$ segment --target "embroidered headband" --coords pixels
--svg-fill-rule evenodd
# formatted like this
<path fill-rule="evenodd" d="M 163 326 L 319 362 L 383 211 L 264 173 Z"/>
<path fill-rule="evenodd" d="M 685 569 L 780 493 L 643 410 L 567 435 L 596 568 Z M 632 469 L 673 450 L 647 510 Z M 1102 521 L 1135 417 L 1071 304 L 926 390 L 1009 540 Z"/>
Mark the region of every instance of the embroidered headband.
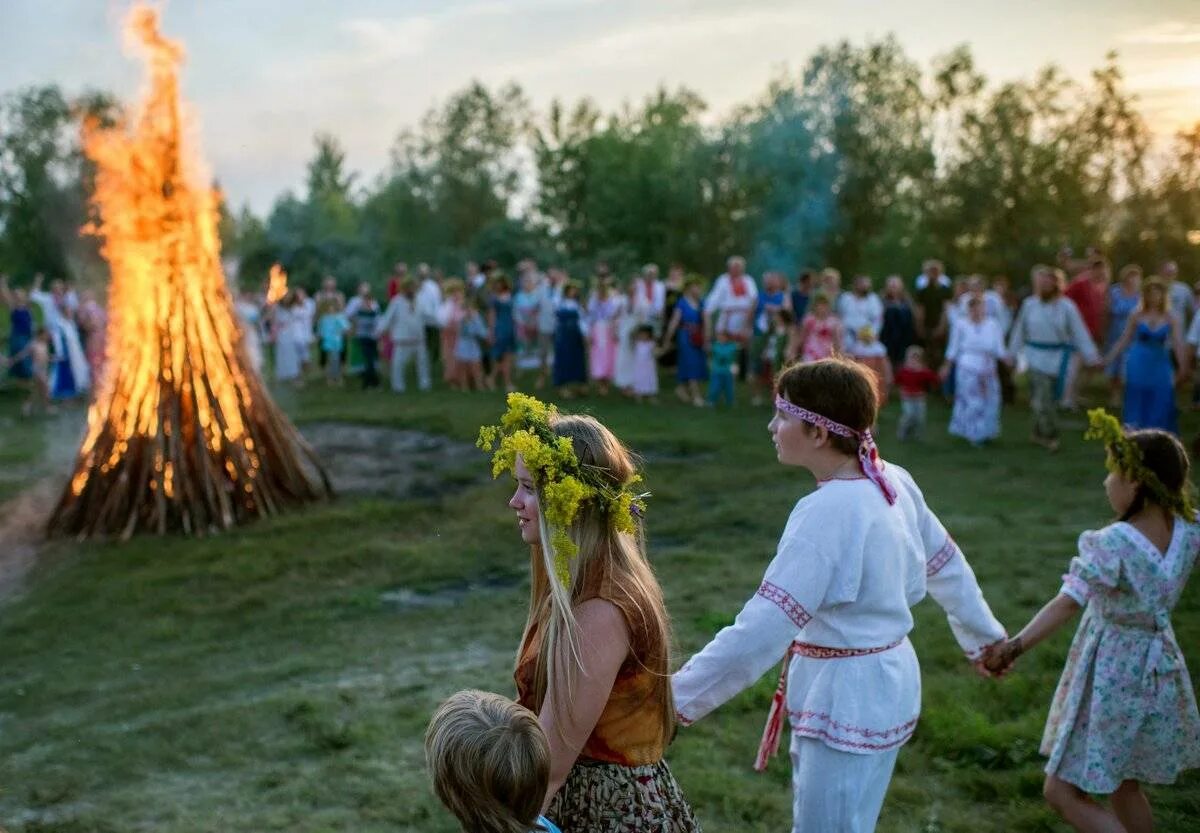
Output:
<path fill-rule="evenodd" d="M 811 425 L 824 428 L 831 433 L 859 441 L 857 450 L 860 466 L 864 475 L 878 486 L 889 504 L 895 504 L 897 497 L 896 490 L 884 473 L 884 467 L 870 428 L 860 431 L 850 428 L 827 417 L 794 404 L 777 393 L 775 403 L 777 409 Z"/>

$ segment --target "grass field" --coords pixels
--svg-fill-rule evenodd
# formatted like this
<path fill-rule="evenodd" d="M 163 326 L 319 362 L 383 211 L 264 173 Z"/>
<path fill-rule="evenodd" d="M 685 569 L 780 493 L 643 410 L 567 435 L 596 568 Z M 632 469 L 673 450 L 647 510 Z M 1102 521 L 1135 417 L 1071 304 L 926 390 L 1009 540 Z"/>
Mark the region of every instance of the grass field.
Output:
<path fill-rule="evenodd" d="M 467 685 L 512 693 L 511 666 L 527 602 L 527 557 L 506 504 L 510 484 L 487 480 L 482 453 L 477 468 L 448 470 L 444 487 L 405 501 L 355 496 L 208 540 L 142 538 L 124 545 L 58 543 L 48 547 L 25 589 L 0 607 L 0 825 L 13 833 L 108 833 L 112 831 L 454 831 L 430 790 L 422 767 L 421 736 L 429 713 L 442 697 Z M 757 586 L 793 502 L 812 487 L 806 474 L 778 466 L 766 433 L 767 411 L 740 404 L 731 411 L 705 412 L 671 403 L 653 409 L 611 399 L 582 402 L 647 459 L 650 552 L 666 593 L 682 661 L 732 618 Z M 918 607 L 913 637 L 923 668 L 924 711 L 916 736 L 902 751 L 878 829 L 889 832 L 1064 830 L 1041 801 L 1038 739 L 1071 633 L 1065 632 L 1023 660 L 1013 675 L 999 682 L 981 680 L 964 662 L 939 608 L 927 600 Z M 1062 453 L 1049 457 L 1028 447 L 1025 409 L 1006 411 L 1003 441 L 976 451 L 945 436 L 946 410 L 934 406 L 925 444 L 902 446 L 894 441 L 895 405 L 883 415 L 880 434 L 884 456 L 908 467 L 967 554 L 998 617 L 1017 628 L 1056 590 L 1079 531 L 1106 522 L 1101 454 L 1081 440 L 1082 420 L 1074 417 Z M 668 757 L 707 832 L 780 831 L 791 827 L 787 756 L 759 776 L 750 768 L 775 680 L 772 673 L 710 718 L 681 732 Z M 503 409 L 501 394 L 366 395 L 321 389 L 280 392 L 280 401 L 298 422 L 341 420 L 419 429 L 468 441 Z M 17 418 L 18 396 L 0 392 L 0 500 L 13 500 L 50 472 L 64 476 L 82 414 L 33 423 Z M 1200 815 L 1200 772 L 1151 792 L 1161 831 L 1191 831 Z M 1174 616 L 1180 643 L 1200 671 L 1200 580 L 1193 580 Z"/>

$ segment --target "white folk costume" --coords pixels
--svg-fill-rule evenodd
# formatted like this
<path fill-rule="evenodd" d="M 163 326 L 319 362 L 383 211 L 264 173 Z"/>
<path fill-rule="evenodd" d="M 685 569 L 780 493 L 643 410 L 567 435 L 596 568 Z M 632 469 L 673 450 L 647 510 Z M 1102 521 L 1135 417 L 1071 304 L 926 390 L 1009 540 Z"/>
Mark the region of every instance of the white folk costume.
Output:
<path fill-rule="evenodd" d="M 921 681 L 917 657 L 906 636 L 914 624 L 910 609 L 929 593 L 946 610 L 952 631 L 969 658 L 978 659 L 984 647 L 1006 636 L 985 602 L 971 568 L 906 471 L 889 465 L 885 476 L 868 431 L 859 435 L 864 478 L 826 481 L 795 505 L 760 587 L 735 620 L 673 676 L 673 692 L 681 723 L 693 723 L 752 684 L 784 656 L 784 667 L 755 767 L 762 770 L 778 742 L 784 710 L 791 719 L 795 831 L 854 833 L 874 830 L 899 748 L 913 734 L 920 712 Z M 777 399 L 778 407 L 824 418 Z"/>
<path fill-rule="evenodd" d="M 1024 300 L 1009 336 L 1009 352 L 1015 355 L 1020 354 L 1029 371 L 1031 405 L 1034 415 L 1033 431 L 1036 438 L 1055 441 L 1058 436 L 1056 407 L 1065 386 L 1073 352 L 1078 350 L 1087 362 L 1096 363 L 1101 359 L 1076 305 L 1069 299 L 1059 295 L 1046 301 L 1035 295 Z"/>
<path fill-rule="evenodd" d="M 949 430 L 951 434 L 962 437 L 976 445 L 1000 436 L 1001 392 L 997 362 L 1007 356 L 1003 332 L 999 323 L 990 317 L 976 323 L 968 316 L 960 319 L 952 329 L 945 360 L 954 364 L 955 382 L 955 398 Z"/>
<path fill-rule="evenodd" d="M 392 298 L 383 314 L 375 324 L 376 339 L 386 333 L 392 340 L 393 352 L 390 364 L 390 383 L 393 391 L 403 393 L 406 389 L 405 377 L 407 366 L 415 361 L 417 371 L 418 385 L 421 390 L 429 390 L 431 386 L 430 363 L 425 337 L 425 316 L 416 300 L 400 294 Z"/>

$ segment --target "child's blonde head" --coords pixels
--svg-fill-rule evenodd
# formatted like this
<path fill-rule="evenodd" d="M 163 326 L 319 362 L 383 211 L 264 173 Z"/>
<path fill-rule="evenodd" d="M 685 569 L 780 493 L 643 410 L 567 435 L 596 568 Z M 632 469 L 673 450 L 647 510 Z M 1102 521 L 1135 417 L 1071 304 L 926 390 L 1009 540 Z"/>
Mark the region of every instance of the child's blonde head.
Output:
<path fill-rule="evenodd" d="M 454 694 L 439 707 L 432 718 L 425 737 L 427 765 L 438 797 L 469 833 L 528 833 L 535 828 L 549 783 L 550 752 L 548 742 L 534 714 L 527 709 L 500 695 L 468 689 Z"/>

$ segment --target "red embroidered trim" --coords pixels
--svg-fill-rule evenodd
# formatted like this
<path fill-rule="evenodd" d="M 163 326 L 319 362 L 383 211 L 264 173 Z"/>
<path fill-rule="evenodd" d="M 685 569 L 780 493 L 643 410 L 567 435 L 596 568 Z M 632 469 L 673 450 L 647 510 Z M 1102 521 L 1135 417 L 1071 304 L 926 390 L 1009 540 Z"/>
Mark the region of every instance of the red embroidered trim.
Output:
<path fill-rule="evenodd" d="M 801 731 L 807 729 L 815 731 L 826 731 L 822 729 L 813 729 L 809 727 L 795 725 L 810 719 L 820 721 L 835 731 L 841 733 L 858 735 L 867 738 L 887 738 L 894 735 L 905 734 L 906 737 L 911 734 L 919 718 L 915 717 L 903 724 L 884 730 L 876 730 L 843 724 L 835 720 L 828 713 L 812 711 L 789 711 L 789 716 L 793 724 L 793 731 Z M 830 736 L 833 740 L 838 738 Z"/>
<path fill-rule="evenodd" d="M 926 572 L 927 578 L 931 577 L 940 571 L 953 557 L 958 550 L 957 546 L 952 537 L 948 536 L 945 543 L 928 561 L 926 567 Z"/>
<path fill-rule="evenodd" d="M 687 718 L 681 713 L 677 711 L 676 716 L 677 721 L 682 725 L 686 727 L 692 725 L 694 721 Z"/>
<path fill-rule="evenodd" d="M 911 738 L 912 732 L 893 741 L 878 744 L 874 743 L 851 741 L 834 736 L 822 730 L 800 727 L 793 729 L 793 733 L 808 738 L 831 742 L 839 746 L 854 749 L 861 749 L 875 751 L 886 751 L 901 746 Z"/>
<path fill-rule="evenodd" d="M 788 592 L 768 581 L 764 581 L 756 593 L 779 607 L 798 628 L 803 628 L 812 618 L 811 614 L 792 596 Z"/>
<path fill-rule="evenodd" d="M 856 648 L 837 648 L 814 645 L 797 641 L 793 643 L 790 650 L 792 654 L 815 659 L 831 659 L 850 658 L 871 655 L 884 652 L 897 646 L 904 640 L 898 640 L 886 646 L 862 649 Z"/>

